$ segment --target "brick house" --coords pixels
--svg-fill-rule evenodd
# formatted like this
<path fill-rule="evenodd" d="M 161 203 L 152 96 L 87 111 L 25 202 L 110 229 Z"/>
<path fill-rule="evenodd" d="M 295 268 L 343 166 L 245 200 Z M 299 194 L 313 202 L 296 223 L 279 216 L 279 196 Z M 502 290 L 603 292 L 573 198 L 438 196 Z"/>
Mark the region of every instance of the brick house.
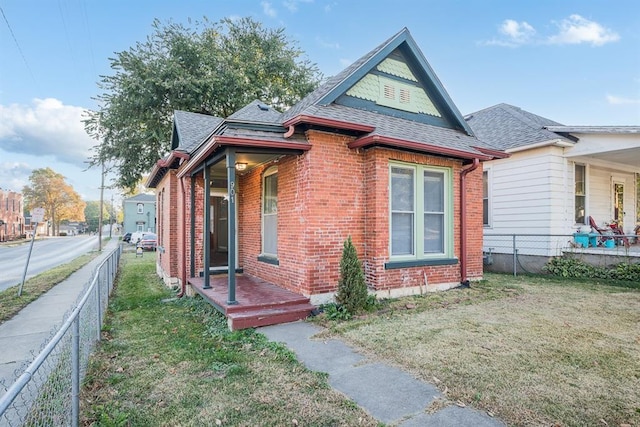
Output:
<path fill-rule="evenodd" d="M 24 224 L 23 197 L 21 193 L 0 189 L 0 241 L 5 241 L 14 240 L 19 238 L 26 233 Z"/>
<path fill-rule="evenodd" d="M 232 329 L 294 319 L 272 305 L 251 308 L 248 299 L 267 299 L 284 289 L 307 299 L 293 302 L 305 318 L 310 308 L 304 302 L 320 303 L 331 299 L 336 289 L 343 243 L 351 235 L 363 265 L 368 288 L 380 296 L 400 296 L 453 287 L 482 275 L 482 162 L 506 156 L 476 139 L 406 28 L 333 77 L 283 114 L 256 100 L 225 119 L 179 111 L 175 112 L 171 152 L 156 164 L 146 184 L 156 190 L 158 214 L 158 272 L 167 282 L 199 292 L 227 315 Z"/>

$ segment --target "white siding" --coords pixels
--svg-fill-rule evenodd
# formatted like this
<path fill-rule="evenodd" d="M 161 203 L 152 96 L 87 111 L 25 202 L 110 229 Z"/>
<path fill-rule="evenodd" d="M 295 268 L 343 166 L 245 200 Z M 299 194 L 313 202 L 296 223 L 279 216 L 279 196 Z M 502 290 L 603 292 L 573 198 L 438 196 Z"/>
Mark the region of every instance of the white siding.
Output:
<path fill-rule="evenodd" d="M 491 200 L 490 219 L 491 226 L 485 229 L 484 244 L 485 250 L 492 247 L 494 252 L 507 252 L 505 237 L 490 237 L 495 234 L 537 234 L 544 235 L 561 233 L 566 234 L 575 231 L 567 229 L 568 216 L 573 223 L 572 203 L 568 204 L 566 195 L 568 186 L 571 190 L 573 177 L 569 183 L 566 161 L 562 156 L 562 149 L 558 147 L 544 147 L 523 152 L 515 153 L 509 158 L 485 163 L 485 168 L 491 170 L 489 183 Z M 520 249 L 521 254 L 555 255 L 560 247 L 565 247 L 567 238 L 531 237 L 530 242 Z"/>

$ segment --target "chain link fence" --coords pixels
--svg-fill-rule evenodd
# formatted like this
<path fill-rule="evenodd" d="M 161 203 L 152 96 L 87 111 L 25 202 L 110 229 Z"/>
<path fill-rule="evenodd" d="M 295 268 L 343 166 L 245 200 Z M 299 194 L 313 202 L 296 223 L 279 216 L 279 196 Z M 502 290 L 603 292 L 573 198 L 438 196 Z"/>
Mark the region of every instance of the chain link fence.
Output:
<path fill-rule="evenodd" d="M 601 236 L 594 233 L 556 234 L 493 234 L 485 233 L 483 240 L 483 262 L 485 271 L 518 274 L 537 274 L 546 273 L 545 266 L 553 257 L 572 256 L 577 257 L 590 264 L 598 266 L 611 266 L 622 262 L 633 263 L 640 263 L 640 246 L 635 235 Z M 625 245 L 624 237 L 628 238 Z"/>
<path fill-rule="evenodd" d="M 91 281 L 87 283 L 74 309 L 68 313 L 64 322 L 58 330 L 52 332 L 53 336 L 36 357 L 8 389 L 0 399 L 0 426 L 77 426 L 79 422 L 79 401 L 80 385 L 85 375 L 90 355 L 96 344 L 100 340 L 102 323 L 117 271 L 121 253 L 120 245 L 103 260 L 95 270 Z"/>

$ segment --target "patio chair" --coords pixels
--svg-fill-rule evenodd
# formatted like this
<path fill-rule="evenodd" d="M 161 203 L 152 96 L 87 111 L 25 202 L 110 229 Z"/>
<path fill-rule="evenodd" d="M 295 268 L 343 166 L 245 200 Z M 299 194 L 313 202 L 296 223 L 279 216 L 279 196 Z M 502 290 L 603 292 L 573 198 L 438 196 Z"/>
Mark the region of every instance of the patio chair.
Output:
<path fill-rule="evenodd" d="M 624 244 L 624 245 L 627 249 L 630 245 L 629 239 L 626 236 L 623 230 L 619 227 L 617 223 L 611 223 L 609 226 L 615 235 L 618 235 L 622 237 L 616 237 L 617 240 L 621 240 Z"/>
<path fill-rule="evenodd" d="M 595 221 L 592 216 L 589 216 L 589 224 L 593 230 L 595 230 L 601 236 L 600 241 L 604 242 L 609 239 L 622 240 L 627 248 L 630 246 L 629 240 L 624 234 L 621 228 L 616 224 L 610 224 L 608 228 L 600 228 Z M 623 237 L 615 237 L 618 235 Z"/>

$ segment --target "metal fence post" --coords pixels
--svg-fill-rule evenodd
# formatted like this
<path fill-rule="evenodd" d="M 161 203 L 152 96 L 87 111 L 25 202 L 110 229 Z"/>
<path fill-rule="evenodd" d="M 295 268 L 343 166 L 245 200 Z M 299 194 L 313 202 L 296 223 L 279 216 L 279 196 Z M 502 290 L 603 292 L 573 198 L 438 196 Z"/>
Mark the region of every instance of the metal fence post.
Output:
<path fill-rule="evenodd" d="M 513 251 L 512 250 L 513 256 L 513 275 L 516 276 L 517 276 L 517 262 L 516 243 L 516 236 L 514 233 L 513 238 L 513 243 L 512 247 Z"/>
<path fill-rule="evenodd" d="M 80 316 L 77 316 L 73 322 L 72 337 L 72 421 L 72 427 L 78 427 L 79 423 L 80 411 L 79 407 L 80 391 L 80 331 L 79 322 Z"/>
<path fill-rule="evenodd" d="M 96 305 L 97 325 L 97 340 L 100 340 L 101 332 L 102 317 L 101 298 L 101 279 L 102 271 L 101 268 L 98 272 L 98 277 L 96 290 L 96 301 L 97 307 Z"/>

